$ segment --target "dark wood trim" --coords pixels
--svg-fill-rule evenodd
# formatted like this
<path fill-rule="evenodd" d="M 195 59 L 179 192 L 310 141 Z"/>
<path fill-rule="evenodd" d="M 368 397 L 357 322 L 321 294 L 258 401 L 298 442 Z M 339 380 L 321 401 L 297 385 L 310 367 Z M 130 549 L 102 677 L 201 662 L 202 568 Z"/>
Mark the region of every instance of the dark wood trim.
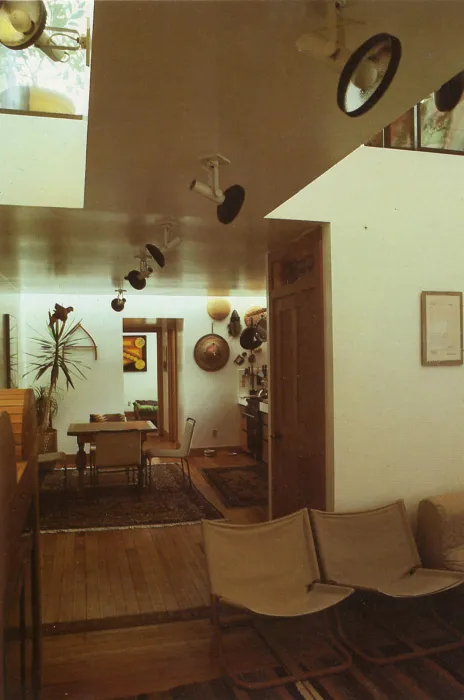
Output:
<path fill-rule="evenodd" d="M 175 329 L 167 329 L 167 336 L 168 372 L 168 400 L 169 422 L 169 439 L 173 442 L 177 442 L 179 437 L 178 430 L 178 377 L 177 366 L 178 362 L 177 349 L 177 334 Z"/>
<path fill-rule="evenodd" d="M 160 437 L 164 435 L 164 404 L 165 400 L 164 393 L 163 370 L 163 341 L 161 329 L 156 332 L 157 342 L 157 373 L 158 395 L 158 418 L 157 425 Z"/>
<path fill-rule="evenodd" d="M 11 358 L 10 337 L 11 327 L 10 318 L 10 314 L 3 314 L 3 343 L 4 347 L 5 367 L 5 387 L 10 390 L 11 387 Z"/>
<path fill-rule="evenodd" d="M 8 109 L 0 108 L 0 114 L 23 116 L 28 116 L 50 118 L 57 118 L 78 121 L 83 121 L 85 117 L 82 115 L 75 115 L 60 113 L 29 111 L 12 109 Z"/>
<path fill-rule="evenodd" d="M 244 451 L 241 446 L 234 445 L 232 446 L 220 446 L 212 445 L 210 446 L 197 447 L 191 449 L 191 456 L 204 456 L 204 449 L 214 449 L 217 453 L 226 451 L 229 452 L 236 452 L 243 455 Z"/>

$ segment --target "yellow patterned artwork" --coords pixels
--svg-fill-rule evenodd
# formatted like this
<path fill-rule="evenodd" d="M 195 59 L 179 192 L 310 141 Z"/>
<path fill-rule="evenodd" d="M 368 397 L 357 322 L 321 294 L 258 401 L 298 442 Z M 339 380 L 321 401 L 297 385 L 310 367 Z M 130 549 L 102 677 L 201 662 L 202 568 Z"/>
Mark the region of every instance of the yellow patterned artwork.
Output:
<path fill-rule="evenodd" d="M 134 372 L 147 371 L 147 355 L 146 350 L 147 346 L 146 341 L 146 336 L 123 335 L 123 372 Z"/>

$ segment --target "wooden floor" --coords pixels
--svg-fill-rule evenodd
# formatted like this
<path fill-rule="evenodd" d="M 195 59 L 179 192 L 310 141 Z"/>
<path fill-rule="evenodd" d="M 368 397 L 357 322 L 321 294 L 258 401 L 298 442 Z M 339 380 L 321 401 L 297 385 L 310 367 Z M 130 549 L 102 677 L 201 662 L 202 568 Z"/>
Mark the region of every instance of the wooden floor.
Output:
<path fill-rule="evenodd" d="M 164 616 L 175 618 L 181 611 L 194 610 L 200 615 L 201 609 L 209 605 L 209 591 L 200 525 L 180 525 L 168 527 L 139 528 L 94 532 L 46 533 L 42 535 L 42 575 L 43 621 L 47 632 L 126 626 L 133 625 L 135 616 L 143 616 L 136 624 L 155 622 Z M 198 469 L 204 466 L 219 467 L 253 463 L 247 455 L 231 455 L 221 452 L 216 459 L 197 457 L 191 459 L 192 479 L 197 487 L 230 521 L 239 523 L 258 522 L 267 519 L 267 509 L 262 507 L 246 508 L 225 508 L 218 493 L 205 480 Z M 93 621 L 91 627 L 78 624 Z"/>
<path fill-rule="evenodd" d="M 44 637 L 44 662 L 42 700 L 110 700 L 138 694 L 164 690 L 181 685 L 208 680 L 222 675 L 212 636 L 212 627 L 208 619 L 189 622 L 180 622 L 127 629 Z M 238 628 L 228 635 L 227 644 L 230 663 L 241 671 L 251 670 L 259 665 L 271 663 L 272 658 L 258 637 L 248 628 Z"/>

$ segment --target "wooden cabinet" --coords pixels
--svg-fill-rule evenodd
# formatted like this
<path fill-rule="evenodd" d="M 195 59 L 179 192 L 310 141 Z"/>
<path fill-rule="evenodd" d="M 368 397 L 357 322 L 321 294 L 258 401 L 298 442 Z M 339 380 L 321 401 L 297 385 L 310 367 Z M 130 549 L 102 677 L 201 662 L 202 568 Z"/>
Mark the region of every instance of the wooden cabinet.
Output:
<path fill-rule="evenodd" d="M 268 454 L 269 450 L 268 439 L 268 414 L 260 411 L 260 415 L 262 423 L 262 434 L 261 443 L 262 461 L 268 464 Z M 248 445 L 247 420 L 246 417 L 247 407 L 239 406 L 240 412 L 240 446 L 243 451 L 249 453 L 250 451 Z"/>
<path fill-rule="evenodd" d="M 244 452 L 248 452 L 247 437 L 247 431 L 246 418 L 244 414 L 247 408 L 239 405 L 240 415 L 240 447 Z"/>

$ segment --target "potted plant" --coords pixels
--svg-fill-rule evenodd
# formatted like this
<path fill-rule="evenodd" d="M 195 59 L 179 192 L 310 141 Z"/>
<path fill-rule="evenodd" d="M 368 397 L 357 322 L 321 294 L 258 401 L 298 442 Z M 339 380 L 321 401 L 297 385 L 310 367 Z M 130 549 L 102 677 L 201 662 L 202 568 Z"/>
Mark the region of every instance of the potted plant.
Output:
<path fill-rule="evenodd" d="M 49 321 L 46 334 L 39 335 L 32 339 L 39 345 L 36 353 L 27 353 L 33 360 L 26 375 L 35 372 L 34 381 L 38 381 L 49 372 L 49 385 L 38 387 L 35 391 L 36 395 L 38 416 L 39 452 L 52 452 L 57 450 L 56 432 L 52 427 L 52 419 L 56 415 L 58 407 L 56 392 L 58 381 L 62 373 L 65 379 L 67 389 L 74 388 L 73 377 L 86 378 L 81 368 L 85 366 L 80 360 L 73 356 L 74 351 L 79 348 L 80 344 L 76 334 L 80 327 L 80 322 L 68 323 L 68 315 L 72 308 L 66 309 L 56 304 L 54 314 L 48 313 Z"/>

